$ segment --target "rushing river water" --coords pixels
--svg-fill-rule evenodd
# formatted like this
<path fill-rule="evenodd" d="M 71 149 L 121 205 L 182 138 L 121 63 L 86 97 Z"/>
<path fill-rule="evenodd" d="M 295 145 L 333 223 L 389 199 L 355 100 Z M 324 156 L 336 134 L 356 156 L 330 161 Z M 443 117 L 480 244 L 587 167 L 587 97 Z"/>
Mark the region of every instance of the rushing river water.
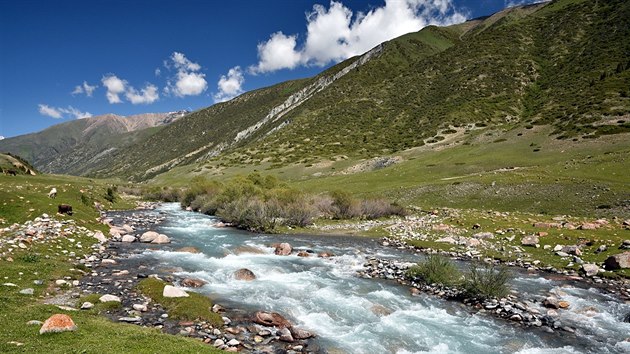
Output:
<path fill-rule="evenodd" d="M 176 276 L 201 278 L 209 283 L 195 290 L 206 294 L 222 305 L 253 311 L 262 310 L 280 312 L 296 325 L 317 334 L 319 345 L 332 352 L 353 353 L 515 353 L 619 353 L 630 352 L 630 323 L 621 322 L 622 316 L 630 312 L 630 306 L 596 290 L 518 272 L 512 284 L 526 299 L 555 292 L 571 303 L 570 309 L 559 311 L 562 323 L 578 329 L 576 334 L 562 332 L 549 334 L 537 329 L 524 329 L 509 322 L 483 314 L 477 314 L 468 307 L 426 295 L 412 297 L 407 288 L 390 281 L 358 278 L 355 274 L 369 256 L 416 262 L 420 256 L 379 245 L 376 240 L 356 237 L 259 235 L 232 229 L 215 227 L 217 218 L 181 210 L 177 204 L 164 204 L 157 212 L 166 213 L 167 219 L 158 229 L 173 239 L 172 249 L 191 245 L 203 252 L 196 254 L 171 251 L 148 251 L 136 256 L 166 268 L 173 268 Z M 316 252 L 329 251 L 337 256 L 327 259 L 313 257 L 275 256 L 270 245 L 277 242 L 288 242 L 296 249 Z M 240 268 L 249 268 L 258 278 L 253 281 L 237 281 L 232 274 Z"/>

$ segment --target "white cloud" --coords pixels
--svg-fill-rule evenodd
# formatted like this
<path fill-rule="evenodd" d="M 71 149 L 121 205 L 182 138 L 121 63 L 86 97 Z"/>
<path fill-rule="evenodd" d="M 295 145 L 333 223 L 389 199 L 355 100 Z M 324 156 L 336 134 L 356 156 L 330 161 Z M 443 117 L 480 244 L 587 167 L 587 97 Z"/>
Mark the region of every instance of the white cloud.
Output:
<path fill-rule="evenodd" d="M 250 72 L 254 74 L 294 68 L 299 65 L 313 65 L 322 66 L 332 62 L 337 62 L 365 52 L 382 42 L 389 40 L 407 33 L 417 31 L 428 25 L 446 25 L 466 21 L 466 15 L 454 9 L 452 0 L 386 0 L 385 5 L 371 10 L 366 13 L 359 12 L 355 14 L 341 2 L 332 1 L 327 9 L 324 5 L 314 5 L 312 11 L 307 14 L 307 35 L 301 47 L 297 45 L 297 35 L 286 35 L 281 32 L 274 33 L 268 41 L 258 44 L 258 64 L 249 68 Z"/>
<path fill-rule="evenodd" d="M 158 88 L 154 85 L 148 84 L 141 90 L 142 94 L 132 87 L 128 87 L 125 94 L 126 98 L 133 104 L 150 104 L 154 102 L 159 99 Z"/>
<path fill-rule="evenodd" d="M 43 115 L 51 117 L 57 119 L 59 119 L 63 117 L 61 112 L 57 109 L 44 104 L 40 104 L 38 105 L 39 109 L 39 113 Z"/>
<path fill-rule="evenodd" d="M 106 96 L 110 104 L 119 103 L 123 103 L 119 96 L 120 94 L 124 93 L 126 89 L 127 81 L 119 79 L 116 75 L 108 74 L 101 79 L 103 86 L 107 88 Z"/>
<path fill-rule="evenodd" d="M 155 76 L 159 76 L 161 75 L 161 71 L 160 68 L 156 68 L 154 72 Z"/>
<path fill-rule="evenodd" d="M 258 44 L 258 50 L 259 62 L 255 67 L 250 67 L 250 71 L 253 73 L 261 73 L 273 71 L 286 68 L 292 69 L 300 63 L 301 59 L 301 54 L 295 50 L 297 35 L 286 36 L 281 32 L 276 32 L 270 36 L 270 39 L 266 42 Z"/>
<path fill-rule="evenodd" d="M 57 119 L 65 118 L 65 116 L 69 116 L 78 119 L 87 118 L 92 117 L 92 114 L 88 112 L 83 112 L 69 105 L 67 108 L 56 107 L 52 107 L 45 104 L 39 104 L 39 113 L 43 115 L 51 117 Z"/>
<path fill-rule="evenodd" d="M 89 85 L 85 80 L 82 85 L 77 85 L 71 94 L 74 95 L 81 94 L 85 93 L 87 97 L 92 97 L 92 95 L 95 90 L 98 86 L 99 85 Z"/>
<path fill-rule="evenodd" d="M 149 83 L 139 91 L 130 85 L 129 85 L 127 81 L 119 78 L 113 74 L 108 74 L 102 78 L 103 86 L 107 88 L 106 96 L 110 104 L 123 103 L 120 95 L 124 94 L 126 99 L 133 104 L 151 104 L 159 99 L 158 87 Z"/>
<path fill-rule="evenodd" d="M 207 82 L 205 79 L 205 74 L 200 72 L 201 66 L 197 63 L 191 62 L 183 53 L 175 52 L 169 57 L 170 61 L 165 61 L 164 66 L 169 69 L 172 67 L 176 69 L 177 73 L 172 79 L 168 81 L 167 86 L 164 90 L 167 94 L 171 93 L 178 97 L 189 96 L 195 96 L 204 92 L 208 87 Z"/>
<path fill-rule="evenodd" d="M 215 103 L 227 101 L 242 93 L 243 91 L 242 86 L 245 81 L 241 68 L 238 66 L 232 68 L 228 71 L 227 75 L 222 75 L 217 85 L 219 92 L 213 96 Z"/>

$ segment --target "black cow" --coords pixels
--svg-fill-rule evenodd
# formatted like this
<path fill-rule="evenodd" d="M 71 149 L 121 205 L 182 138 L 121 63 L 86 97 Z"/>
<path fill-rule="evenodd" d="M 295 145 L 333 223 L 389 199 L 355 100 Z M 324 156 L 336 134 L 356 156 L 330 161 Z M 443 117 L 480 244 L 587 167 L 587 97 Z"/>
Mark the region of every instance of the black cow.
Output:
<path fill-rule="evenodd" d="M 62 204 L 58 205 L 58 213 L 61 214 L 73 215 L 73 213 L 72 206 L 65 204 Z"/>

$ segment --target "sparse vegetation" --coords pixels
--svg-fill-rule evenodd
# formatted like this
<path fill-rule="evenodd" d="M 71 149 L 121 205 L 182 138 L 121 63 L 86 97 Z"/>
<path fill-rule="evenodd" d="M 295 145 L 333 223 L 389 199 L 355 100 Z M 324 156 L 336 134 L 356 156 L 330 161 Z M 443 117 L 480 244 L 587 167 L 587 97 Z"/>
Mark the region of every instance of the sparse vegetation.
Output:
<path fill-rule="evenodd" d="M 448 286 L 456 286 L 462 283 L 462 274 L 452 261 L 444 256 L 433 254 L 427 256 L 426 260 L 419 263 L 415 266 L 409 269 L 407 275 L 411 277 L 419 277 L 428 284 L 438 284 Z"/>
<path fill-rule="evenodd" d="M 504 266 L 498 266 L 493 264 L 483 263 L 471 263 L 468 271 L 466 274 L 463 285 L 468 295 L 480 298 L 498 298 L 505 297 L 509 292 L 509 288 L 508 283 L 512 276 L 511 272 Z"/>

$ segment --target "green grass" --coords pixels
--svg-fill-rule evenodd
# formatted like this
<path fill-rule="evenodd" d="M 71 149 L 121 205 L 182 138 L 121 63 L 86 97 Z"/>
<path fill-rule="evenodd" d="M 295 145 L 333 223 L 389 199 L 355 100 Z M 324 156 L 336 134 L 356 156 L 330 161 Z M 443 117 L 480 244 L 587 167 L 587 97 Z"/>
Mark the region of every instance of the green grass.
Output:
<path fill-rule="evenodd" d="M 75 265 L 76 260 L 91 251 L 90 246 L 97 241 L 89 235 L 90 230 L 106 230 L 105 226 L 97 222 L 98 213 L 93 206 L 81 203 L 81 190 L 92 199 L 102 202 L 107 208 L 127 208 L 135 205 L 118 197 L 113 205 L 103 200 L 110 182 L 73 177 L 41 175 L 35 176 L 0 176 L 0 216 L 2 220 L 1 228 L 29 220 L 46 213 L 59 220 L 74 220 L 77 226 L 83 226 L 89 231 L 82 231 L 44 243 L 36 242 L 27 249 L 18 249 L 8 254 L 5 247 L 0 250 L 0 277 L 3 283 L 14 283 L 18 287 L 0 286 L 0 318 L 5 325 L 0 328 L 0 352 L 61 353 L 131 352 L 138 353 L 173 352 L 221 352 L 195 340 L 163 334 L 158 331 L 125 324 L 111 322 L 97 313 L 106 311 L 110 305 L 99 304 L 95 294 L 78 300 L 91 301 L 96 304 L 95 310 L 68 312 L 79 328 L 77 332 L 46 335 L 39 335 L 39 326 L 26 326 L 29 320 L 45 321 L 51 314 L 64 312 L 55 306 L 42 304 L 43 297 L 55 295 L 54 280 L 66 278 L 81 279 L 81 265 Z M 56 216 L 57 203 L 67 203 L 73 205 L 74 216 Z M 51 186 L 57 187 L 58 195 L 55 200 L 48 199 L 47 194 Z M 23 295 L 18 292 L 25 288 L 34 288 L 34 295 Z M 5 238 L 13 237 L 9 232 L 3 232 L 0 237 Z M 33 280 L 44 280 L 44 285 L 35 285 Z M 77 257 L 70 257 L 68 252 L 75 252 Z M 12 341 L 25 344 L 18 347 Z M 76 247 L 79 241 L 83 247 Z"/>
<path fill-rule="evenodd" d="M 211 311 L 213 305 L 211 300 L 206 296 L 193 292 L 188 292 L 189 297 L 175 298 L 166 298 L 162 296 L 163 289 L 168 283 L 152 278 L 148 278 L 141 281 L 138 285 L 138 290 L 148 296 L 154 301 L 165 307 L 170 317 L 181 320 L 204 320 L 209 322 L 214 326 L 222 326 L 223 322 L 222 317 Z"/>

